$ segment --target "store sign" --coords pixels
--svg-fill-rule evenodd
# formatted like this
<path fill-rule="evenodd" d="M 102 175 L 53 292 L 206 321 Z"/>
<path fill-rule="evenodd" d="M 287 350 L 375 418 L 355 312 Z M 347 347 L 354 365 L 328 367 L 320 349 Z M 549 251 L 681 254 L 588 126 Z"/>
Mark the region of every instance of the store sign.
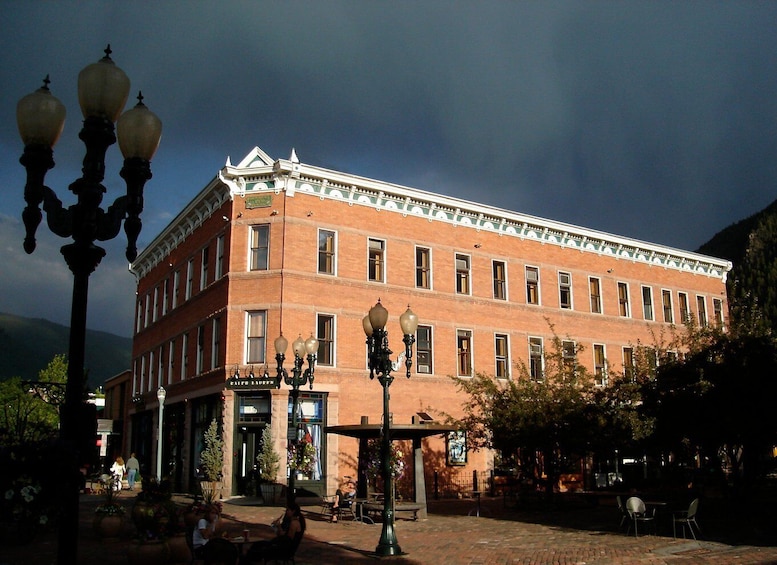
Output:
<path fill-rule="evenodd" d="M 265 390 L 277 388 L 278 382 L 277 378 L 266 376 L 252 378 L 248 377 L 232 377 L 226 380 L 226 388 L 230 390 Z"/>

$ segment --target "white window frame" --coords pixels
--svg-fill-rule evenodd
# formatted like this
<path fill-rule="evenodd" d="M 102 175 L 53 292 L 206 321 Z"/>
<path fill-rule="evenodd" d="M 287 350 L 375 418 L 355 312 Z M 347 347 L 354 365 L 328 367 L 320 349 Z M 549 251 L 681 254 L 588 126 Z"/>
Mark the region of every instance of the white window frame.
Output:
<path fill-rule="evenodd" d="M 560 271 L 558 273 L 559 306 L 560 309 L 574 310 L 573 295 L 572 276 L 570 272 Z M 562 298 L 564 289 L 568 292 L 569 299 L 568 306 L 565 306 Z M 562 282 L 565 276 L 569 280 L 566 282 Z"/>
<path fill-rule="evenodd" d="M 508 333 L 498 332 L 494 332 L 495 375 L 498 379 L 508 380 L 511 378 L 510 343 L 510 337 Z M 497 345 L 502 338 L 505 346 L 505 351 L 503 356 L 499 356 Z M 505 373 L 502 377 L 499 374 L 500 358 L 504 366 Z"/>
<path fill-rule="evenodd" d="M 631 318 L 632 316 L 630 293 L 630 286 L 628 282 L 618 281 L 617 284 L 618 308 L 618 313 L 620 317 Z M 621 288 L 625 288 L 625 298 L 622 300 L 621 294 Z M 622 307 L 626 311 L 622 313 Z"/>
<path fill-rule="evenodd" d="M 663 320 L 665 323 L 674 324 L 674 303 L 671 290 L 669 289 L 663 288 L 661 289 L 662 315 Z M 668 318 L 667 320 L 667 311 L 665 302 L 665 298 L 668 296 L 669 301 Z"/>
<path fill-rule="evenodd" d="M 474 376 L 474 332 L 470 329 L 458 328 L 456 331 L 456 352 L 457 358 L 456 362 L 457 372 L 457 376 L 464 378 L 470 378 Z M 459 345 L 459 341 L 460 337 L 465 337 L 469 347 L 469 351 L 467 355 L 468 367 L 467 366 L 468 373 L 464 373 L 460 370 L 462 366 L 461 361 L 462 354 Z"/>
<path fill-rule="evenodd" d="M 387 280 L 387 249 L 386 240 L 372 237 L 369 237 L 367 241 L 367 280 L 370 282 L 385 284 Z M 374 262 L 372 259 L 373 253 L 373 243 L 379 244 L 379 249 L 375 246 L 377 256 L 379 256 L 379 260 Z M 373 278 L 373 266 L 376 266 L 376 276 L 377 277 Z"/>
<path fill-rule="evenodd" d="M 433 290 L 432 256 L 433 250 L 429 247 L 416 245 L 414 248 L 414 263 L 415 267 L 414 278 L 415 288 L 425 290 Z M 425 270 L 418 264 L 419 251 L 423 251 L 425 254 L 429 264 Z M 424 273 L 429 283 L 425 286 L 418 285 L 419 271 Z"/>
<path fill-rule="evenodd" d="M 607 385 L 607 367 L 606 344 L 594 343 L 592 349 L 594 373 L 594 385 L 602 387 Z M 601 365 L 597 365 L 597 353 L 601 350 Z"/>
<path fill-rule="evenodd" d="M 541 289 L 541 279 L 540 268 L 537 266 L 529 265 L 525 265 L 524 274 L 526 289 L 524 297 L 527 305 L 538 306 L 542 306 Z M 534 287 L 536 292 L 536 302 L 532 302 L 529 300 L 531 287 Z M 532 273 L 536 273 L 536 280 L 531 284 L 529 274 Z"/>
<path fill-rule="evenodd" d="M 509 297 L 508 291 L 509 287 L 508 280 L 508 266 L 507 261 L 494 259 L 492 261 L 492 275 L 493 297 L 495 300 L 508 301 Z M 496 265 L 501 265 L 503 269 L 503 278 L 500 282 L 500 285 L 503 296 L 497 296 L 496 292 L 498 279 L 495 276 Z"/>
<path fill-rule="evenodd" d="M 472 260 L 470 255 L 456 252 L 454 259 L 455 281 L 455 293 L 458 295 L 472 296 Z M 461 261 L 465 268 L 460 268 L 459 264 Z M 460 281 L 467 287 L 464 289 Z"/>
<path fill-rule="evenodd" d="M 337 276 L 338 268 L 338 232 L 330 229 L 318 228 L 316 267 L 318 274 L 329 276 Z M 322 253 L 328 253 L 321 250 L 321 240 L 322 234 L 332 234 L 332 250 L 330 254 L 331 256 L 331 272 L 325 270 L 321 270 L 321 257 Z"/>
<path fill-rule="evenodd" d="M 641 288 L 641 301 L 642 305 L 643 317 L 646 321 L 655 321 L 655 304 L 653 294 L 653 290 L 651 286 L 642 285 Z M 644 300 L 649 297 L 649 304 Z M 646 297 L 645 291 L 647 291 L 647 295 Z"/>

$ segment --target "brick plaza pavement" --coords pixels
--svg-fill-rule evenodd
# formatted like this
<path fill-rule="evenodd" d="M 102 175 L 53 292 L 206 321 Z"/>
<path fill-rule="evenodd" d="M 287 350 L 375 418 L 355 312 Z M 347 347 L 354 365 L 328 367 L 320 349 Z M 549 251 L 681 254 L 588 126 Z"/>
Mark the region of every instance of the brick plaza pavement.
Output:
<path fill-rule="evenodd" d="M 499 500 L 483 500 L 483 517 L 467 516 L 475 503 L 468 500 L 431 502 L 429 519 L 416 521 L 398 519 L 395 527 L 398 543 L 406 555 L 380 559 L 373 554 L 381 533 L 381 524 L 371 525 L 348 521 L 332 524 L 320 518 L 318 505 L 303 506 L 309 528 L 297 554 L 298 565 L 361 564 L 385 562 L 400 565 L 593 565 L 638 564 L 642 565 L 727 564 L 777 564 L 777 545 L 743 545 L 709 541 L 673 540 L 670 523 L 663 524 L 659 535 L 634 537 L 617 532 L 618 514 L 612 507 L 571 508 L 530 513 L 505 510 Z M 81 497 L 81 519 L 78 562 L 87 565 L 126 563 L 126 550 L 131 542 L 132 526 L 128 524 L 120 541 L 106 544 L 95 538 L 91 528 L 92 512 L 100 498 L 86 495 Z M 283 511 L 280 507 L 257 506 L 249 499 L 225 500 L 223 516 L 229 530 L 238 533 L 248 527 L 254 540 L 272 536 L 268 524 Z M 0 547 L 0 565 L 47 565 L 55 563 L 56 537 L 50 532 L 30 546 Z M 125 498 L 125 503 L 131 506 L 131 498 Z M 715 523 L 709 526 L 715 532 Z M 699 518 L 705 528 L 701 513 Z"/>

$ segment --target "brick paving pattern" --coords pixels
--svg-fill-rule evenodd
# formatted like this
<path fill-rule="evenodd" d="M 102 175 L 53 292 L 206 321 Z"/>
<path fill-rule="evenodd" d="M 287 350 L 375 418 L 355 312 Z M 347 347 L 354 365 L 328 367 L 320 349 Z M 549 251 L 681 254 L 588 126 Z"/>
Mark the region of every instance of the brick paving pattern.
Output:
<path fill-rule="evenodd" d="M 357 564 L 388 562 L 400 565 L 618 565 L 629 564 L 650 565 L 721 564 L 754 565 L 777 564 L 777 545 L 731 545 L 705 537 L 699 542 L 672 538 L 671 523 L 663 524 L 659 535 L 627 536 L 617 531 L 618 517 L 614 508 L 578 508 L 520 513 L 503 509 L 500 500 L 488 500 L 483 503 L 484 517 L 467 516 L 473 504 L 470 500 L 430 502 L 429 519 L 416 521 L 401 519 L 396 522 L 395 532 L 404 556 L 380 558 L 373 554 L 381 533 L 381 526 L 348 521 L 332 524 L 320 518 L 318 505 L 304 506 L 308 529 L 297 554 L 296 563 L 300 565 Z M 79 541 L 79 562 L 87 565 L 127 563 L 126 550 L 131 542 L 132 526 L 128 524 L 120 541 L 105 544 L 96 538 L 91 527 L 92 513 L 100 498 L 86 495 L 81 498 L 81 523 Z M 283 511 L 280 507 L 257 506 L 249 499 L 234 499 L 224 503 L 224 517 L 230 530 L 238 534 L 247 527 L 255 540 L 272 536 L 268 524 Z M 50 532 L 27 547 L 0 547 L 0 565 L 48 565 L 56 562 L 56 536 Z M 725 526 L 712 524 L 708 527 L 718 532 Z M 125 496 L 124 500 L 129 508 L 133 499 Z M 775 530 L 775 524 L 765 524 L 766 529 Z M 707 532 L 701 514 L 699 520 Z"/>

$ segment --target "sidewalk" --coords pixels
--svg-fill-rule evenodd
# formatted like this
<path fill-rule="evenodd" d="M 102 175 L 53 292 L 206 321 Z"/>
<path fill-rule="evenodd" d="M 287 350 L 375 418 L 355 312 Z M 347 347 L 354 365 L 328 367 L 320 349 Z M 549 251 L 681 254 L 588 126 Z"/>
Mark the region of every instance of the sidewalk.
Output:
<path fill-rule="evenodd" d="M 373 554 L 381 533 L 381 524 L 371 525 L 346 521 L 334 524 L 319 519 L 319 506 L 304 506 L 308 529 L 297 554 L 297 565 L 362 564 L 385 561 L 401 565 L 480 565 L 503 564 L 517 565 L 666 564 L 777 564 L 777 546 L 730 545 L 720 542 L 673 539 L 670 524 L 668 532 L 660 531 L 659 536 L 629 537 L 617 532 L 618 518 L 614 507 L 591 507 L 535 512 L 518 512 L 504 509 L 500 499 L 483 499 L 481 518 L 466 515 L 475 506 L 471 500 L 431 501 L 429 507 L 429 519 L 421 521 L 397 520 L 395 527 L 398 542 L 405 555 L 380 559 Z M 84 495 L 81 499 L 81 514 L 78 563 L 89 565 L 126 564 L 126 551 L 131 542 L 132 526 L 128 524 L 121 539 L 113 543 L 103 543 L 95 537 L 91 525 L 93 509 L 99 502 L 99 497 Z M 268 524 L 283 512 L 281 507 L 258 506 L 253 499 L 237 498 L 225 501 L 223 515 L 229 529 L 239 534 L 245 527 L 250 530 L 252 540 L 271 536 Z M 0 548 L 0 565 L 48 565 L 56 562 L 56 537 L 53 531 L 27 546 Z M 722 526 L 709 524 L 712 534 Z M 707 533 L 702 513 L 699 520 Z M 129 508 L 133 499 L 125 499 Z M 764 525 L 774 530 L 776 524 Z"/>

